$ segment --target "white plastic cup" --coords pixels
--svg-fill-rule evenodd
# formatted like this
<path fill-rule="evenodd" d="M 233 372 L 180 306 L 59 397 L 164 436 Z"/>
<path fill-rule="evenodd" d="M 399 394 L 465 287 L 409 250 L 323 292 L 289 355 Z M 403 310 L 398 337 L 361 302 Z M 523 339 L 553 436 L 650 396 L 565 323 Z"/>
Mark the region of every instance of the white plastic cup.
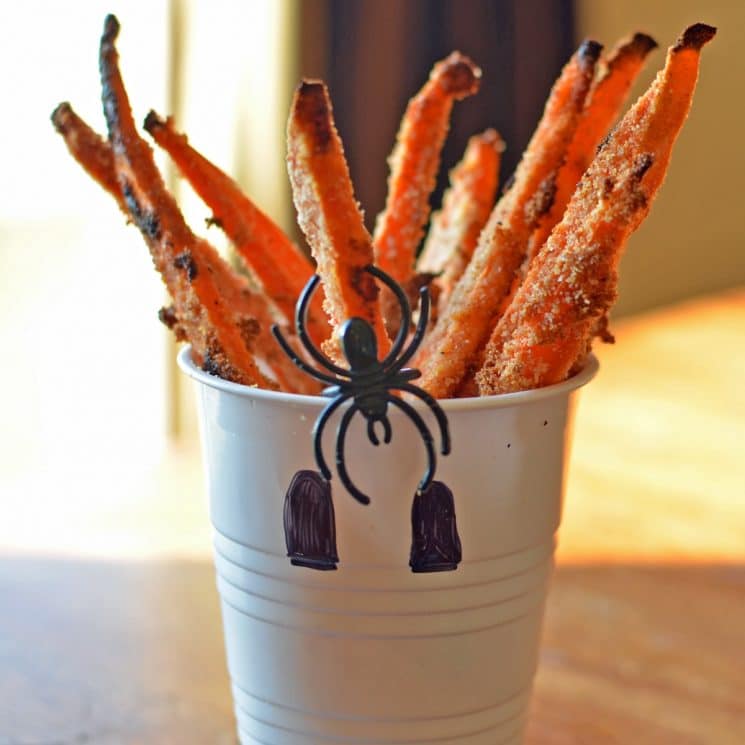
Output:
<path fill-rule="evenodd" d="M 371 446 L 361 415 L 354 418 L 347 437 L 347 467 L 352 478 L 371 499 L 369 506 L 358 503 L 345 491 L 333 468 L 337 415 L 324 432 L 324 450 L 331 467 L 339 563 L 337 571 L 319 571 L 291 565 L 285 543 L 283 512 L 285 494 L 296 471 L 315 468 L 311 429 L 327 399 L 265 391 L 226 382 L 195 367 L 187 347 L 179 355 L 180 368 L 196 382 L 226 648 L 240 740 L 243 745 L 518 745 L 522 743 L 532 684 L 537 663 L 544 605 L 553 564 L 556 532 L 560 522 L 571 417 L 576 390 L 594 377 L 598 363 L 592 358 L 584 370 L 567 382 L 537 390 L 491 397 L 442 401 L 452 435 L 452 454 L 438 458 L 437 477 L 453 491 L 463 559 L 455 572 L 413 573 L 409 567 L 412 499 L 427 462 L 420 434 L 399 410 L 388 409 L 393 435 L 390 445 Z M 417 406 L 439 442 L 435 423 L 425 406 Z"/>

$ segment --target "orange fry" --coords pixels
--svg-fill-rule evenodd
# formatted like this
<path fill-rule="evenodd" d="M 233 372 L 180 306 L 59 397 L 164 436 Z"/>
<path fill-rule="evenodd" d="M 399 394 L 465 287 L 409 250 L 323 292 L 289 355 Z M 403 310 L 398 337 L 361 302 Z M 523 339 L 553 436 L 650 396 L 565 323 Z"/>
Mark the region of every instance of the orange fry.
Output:
<path fill-rule="evenodd" d="M 120 23 L 110 14 L 105 21 L 100 50 L 100 68 L 104 109 L 120 187 L 131 218 L 146 239 L 155 265 L 163 278 L 173 299 L 179 326 L 193 345 L 194 358 L 204 369 L 233 381 L 268 388 L 277 387 L 260 372 L 244 341 L 240 328 L 219 289 L 214 270 L 220 258 L 212 247 L 196 238 L 185 223 L 173 197 L 167 191 L 154 161 L 152 151 L 136 130 L 129 102 L 118 67 L 118 55 L 115 45 Z"/>
<path fill-rule="evenodd" d="M 696 83 L 701 47 L 715 35 L 715 29 L 701 23 L 688 28 L 668 53 L 664 69 L 603 144 L 568 205 L 563 218 L 537 256 L 524 283 L 492 335 L 486 351 L 486 362 L 476 377 L 480 394 L 487 395 L 544 386 L 563 380 L 586 351 L 593 332 L 602 322 L 616 295 L 618 261 L 626 239 L 642 222 L 663 180 L 674 143 L 688 113 Z"/>
<path fill-rule="evenodd" d="M 618 116 L 632 86 L 643 67 L 649 53 L 658 46 L 652 37 L 642 33 L 636 33 L 630 38 L 619 42 L 609 56 L 602 72 L 593 85 L 573 139 L 567 151 L 566 161 L 559 171 L 556 180 L 556 191 L 551 209 L 531 237 L 526 263 L 530 260 L 545 242 L 554 226 L 559 222 L 580 179 L 592 161 L 599 145 Z"/>
<path fill-rule="evenodd" d="M 557 174 L 553 204 L 531 236 L 523 263 L 513 280 L 510 290 L 501 303 L 499 316 L 503 315 L 523 281 L 533 258 L 545 243 L 552 230 L 561 219 L 579 181 L 594 157 L 600 143 L 617 117 L 637 76 L 641 71 L 647 56 L 658 45 L 651 37 L 641 33 L 637 33 L 629 39 L 621 42 L 616 46 L 603 66 L 603 70 L 594 82 L 573 139 L 567 151 L 566 160 Z M 481 367 L 484 360 L 482 349 L 475 367 Z M 475 390 L 473 376 L 469 375 L 471 391 Z"/>
<path fill-rule="evenodd" d="M 331 103 L 325 85 L 318 81 L 303 81 L 295 93 L 288 123 L 288 166 L 299 223 L 309 243 L 326 291 L 325 307 L 335 331 L 349 318 L 360 317 L 369 322 L 375 330 L 379 355 L 387 355 L 390 345 L 383 323 L 376 282 L 364 269 L 373 263 L 372 239 L 364 226 L 362 215 L 355 199 L 342 144 L 334 124 Z M 328 352 L 337 355 L 336 344 L 328 344 Z"/>
<path fill-rule="evenodd" d="M 50 117 L 56 130 L 63 138 L 71 155 L 98 184 L 116 199 L 123 212 L 128 215 L 128 211 L 116 175 L 113 152 L 109 144 L 83 120 L 76 114 L 68 102 L 59 104 Z"/>
<path fill-rule="evenodd" d="M 512 280 L 524 257 L 530 235 L 550 206 L 554 189 L 553 184 L 579 120 L 601 48 L 595 41 L 585 41 L 566 65 L 551 92 L 542 118 L 515 172 L 512 183 L 497 204 L 480 236 L 474 255 L 452 294 L 446 309 L 421 349 L 417 362 L 422 372 L 420 385 L 432 395 L 443 399 L 453 395 L 494 327 L 501 300 L 509 290 Z"/>
<path fill-rule="evenodd" d="M 389 188 L 385 209 L 377 218 L 374 234 L 375 261 L 380 268 L 402 284 L 411 279 L 414 271 L 416 251 L 423 234 L 429 214 L 429 197 L 435 185 L 442 147 L 448 130 L 450 113 L 454 102 L 478 91 L 481 73 L 471 60 L 458 52 L 453 53 L 435 65 L 426 84 L 409 103 L 401 124 L 396 145 L 390 158 Z"/>
<path fill-rule="evenodd" d="M 238 328 L 242 341 L 249 353 L 265 362 L 274 374 L 282 390 L 305 394 L 319 393 L 320 385 L 296 367 L 279 346 L 271 331 L 271 327 L 277 320 L 268 300 L 265 296 L 252 290 L 245 277 L 237 274 L 212 246 L 201 238 L 197 238 L 198 251 L 230 315 L 230 321 Z M 297 338 L 288 333 L 291 342 Z M 174 313 L 178 319 L 178 310 Z"/>
<path fill-rule="evenodd" d="M 215 222 L 226 233 L 260 285 L 289 322 L 293 324 L 295 303 L 314 270 L 310 261 L 276 224 L 255 205 L 232 179 L 189 145 L 187 137 L 176 130 L 170 117 L 164 120 L 151 110 L 143 125 L 158 145 L 168 152 L 182 174 L 213 212 Z M 309 310 L 307 328 L 312 339 L 319 344 L 330 336 L 330 328 L 322 308 L 323 292 L 319 289 Z"/>
<path fill-rule="evenodd" d="M 222 296 L 233 311 L 244 342 L 250 351 L 265 361 L 274 372 L 282 388 L 303 393 L 316 392 L 318 388 L 307 376 L 300 374 L 298 370 L 281 351 L 270 331 L 274 319 L 270 308 L 264 297 L 253 292 L 244 278 L 236 274 L 206 243 L 200 248 Z M 63 137 L 72 155 L 89 174 L 115 198 L 122 211 L 129 217 L 129 212 L 118 183 L 111 146 L 74 112 L 69 103 L 62 103 L 53 113 L 52 120 L 57 130 Z M 162 322 L 169 327 L 179 341 L 188 341 L 187 332 L 179 320 L 178 311 L 172 307 L 161 309 L 159 316 Z"/>
<path fill-rule="evenodd" d="M 471 137 L 461 161 L 451 173 L 450 186 L 443 198 L 442 209 L 433 215 L 430 230 L 417 263 L 417 272 L 439 275 L 433 283 L 439 290 L 438 302 L 439 312 L 443 312 L 453 287 L 464 271 L 474 251 L 481 231 L 486 223 L 493 205 L 499 176 L 499 168 L 504 142 L 495 130 L 491 129 Z"/>

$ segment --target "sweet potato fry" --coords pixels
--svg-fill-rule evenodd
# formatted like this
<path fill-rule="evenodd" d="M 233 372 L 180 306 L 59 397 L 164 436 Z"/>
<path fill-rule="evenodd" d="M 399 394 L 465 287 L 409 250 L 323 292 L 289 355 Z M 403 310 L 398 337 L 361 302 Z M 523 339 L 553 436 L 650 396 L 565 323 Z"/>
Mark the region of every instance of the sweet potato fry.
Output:
<path fill-rule="evenodd" d="M 481 72 L 470 59 L 455 51 L 449 56 L 435 65 L 426 84 L 409 103 L 401 124 L 396 145 L 390 158 L 389 188 L 385 209 L 378 217 L 373 237 L 376 264 L 400 283 L 406 283 L 413 274 L 417 247 L 422 237 L 429 214 L 429 197 L 435 185 L 441 151 L 449 126 L 449 118 L 454 102 L 478 91 Z"/>
<path fill-rule="evenodd" d="M 233 314 L 246 346 L 256 356 L 264 360 L 274 373 L 282 389 L 306 393 L 317 392 L 318 388 L 307 376 L 301 375 L 297 369 L 281 351 L 271 334 L 271 326 L 275 321 L 270 306 L 264 297 L 253 292 L 244 278 L 237 275 L 209 245 L 202 241 L 201 252 L 205 257 L 208 268 Z M 99 135 L 81 118 L 75 113 L 69 103 L 63 103 L 55 109 L 51 120 L 65 141 L 72 155 L 89 174 L 95 180 L 114 197 L 122 211 L 130 218 L 129 212 L 118 183 L 113 154 L 110 144 Z M 179 320 L 178 311 L 173 307 L 160 309 L 159 317 L 174 333 L 178 340 L 189 341 L 186 330 Z"/>
<path fill-rule="evenodd" d="M 119 30 L 118 20 L 110 14 L 105 21 L 99 56 L 103 105 L 119 183 L 129 214 L 146 239 L 155 265 L 161 274 L 173 299 L 179 325 L 192 344 L 195 360 L 207 370 L 229 380 L 269 388 L 277 386 L 262 374 L 247 347 L 232 312 L 219 290 L 214 270 L 219 257 L 209 245 L 197 239 L 187 226 L 173 198 L 167 191 L 154 161 L 152 151 L 136 130 L 129 102 L 118 67 L 118 55 L 115 45 Z"/>
<path fill-rule="evenodd" d="M 170 117 L 164 120 L 151 110 L 143 125 L 158 145 L 168 152 L 182 174 L 212 211 L 215 221 L 230 239 L 258 283 L 279 309 L 289 323 L 293 323 L 295 303 L 314 271 L 311 262 L 276 224 L 255 205 L 232 179 L 203 156 L 189 144 L 187 137 L 176 130 Z M 322 308 L 323 293 L 320 287 L 309 309 L 307 328 L 312 340 L 319 344 L 330 336 L 331 330 Z"/>
<path fill-rule="evenodd" d="M 124 213 L 129 214 L 117 179 L 112 149 L 109 144 L 82 119 L 74 111 L 68 101 L 59 104 L 52 114 L 51 119 L 56 130 L 63 138 L 71 155 L 101 187 L 114 197 Z"/>
<path fill-rule="evenodd" d="M 601 73 L 594 82 L 573 139 L 567 151 L 566 160 L 557 175 L 555 196 L 551 208 L 531 237 L 526 262 L 530 261 L 547 239 L 555 225 L 559 222 L 580 179 L 594 158 L 598 146 L 616 119 L 628 96 L 629 91 L 643 67 L 649 53 L 658 46 L 652 37 L 642 33 L 636 33 L 631 37 L 619 42 L 608 57 Z"/>
<path fill-rule="evenodd" d="M 480 237 L 472 259 L 453 292 L 449 303 L 420 352 L 417 362 L 422 372 L 420 386 L 436 397 L 445 398 L 455 393 L 468 370 L 468 366 L 485 344 L 495 324 L 501 300 L 508 291 L 525 254 L 530 234 L 551 205 L 554 179 L 564 159 L 581 114 L 601 48 L 595 41 L 585 41 L 566 65 L 550 94 L 543 116 L 515 172 L 512 183 L 495 207 Z"/>
<path fill-rule="evenodd" d="M 619 43 L 610 54 L 601 73 L 597 75 L 589 94 L 584 110 L 567 153 L 566 160 L 558 172 L 555 184 L 556 188 L 552 205 L 531 235 L 525 257 L 520 268 L 513 279 L 510 290 L 502 300 L 498 317 L 504 314 L 527 274 L 531 262 L 563 215 L 567 205 L 580 179 L 591 162 L 600 143 L 617 117 L 637 76 L 641 71 L 647 56 L 658 45 L 649 35 L 637 33 L 630 38 Z M 477 363 L 471 365 L 473 372 L 468 375 L 470 382 L 465 381 L 462 390 L 474 393 L 476 389 L 473 373 L 483 365 L 485 350 L 481 349 Z"/>
<path fill-rule="evenodd" d="M 299 223 L 309 243 L 326 291 L 325 308 L 336 331 L 346 319 L 356 316 L 367 320 L 375 330 L 379 355 L 385 355 L 390 346 L 380 310 L 378 286 L 364 268 L 373 263 L 372 239 L 364 226 L 362 215 L 355 199 L 341 141 L 334 125 L 331 104 L 325 85 L 319 81 L 303 81 L 295 93 L 288 123 L 288 166 Z M 327 344 L 327 351 L 334 356 L 338 355 L 337 343 Z"/>
<path fill-rule="evenodd" d="M 198 251 L 229 314 L 229 321 L 237 327 L 244 345 L 250 354 L 263 361 L 272 371 L 282 390 L 305 394 L 319 393 L 320 385 L 299 370 L 280 348 L 271 332 L 272 325 L 277 321 L 275 312 L 268 299 L 262 294 L 251 289 L 245 277 L 237 274 L 209 243 L 197 237 Z M 289 341 L 294 341 L 297 337 L 288 333 Z"/>
<path fill-rule="evenodd" d="M 587 350 L 594 329 L 601 324 L 616 295 L 617 267 L 625 240 L 642 222 L 663 180 L 673 146 L 689 110 L 697 78 L 701 47 L 715 35 L 715 29 L 701 23 L 688 28 L 668 52 L 665 66 L 647 92 L 636 103 L 603 144 L 571 200 L 562 219 L 535 260 L 525 280 L 506 313 L 494 330 L 486 351 L 486 362 L 475 378 L 482 396 L 544 386 L 563 380 Z"/>
<path fill-rule="evenodd" d="M 433 215 L 430 230 L 417 263 L 417 272 L 439 275 L 433 282 L 439 292 L 438 299 L 439 314 L 444 311 L 453 287 L 464 271 L 475 249 L 479 235 L 485 224 L 493 207 L 499 176 L 499 168 L 504 142 L 495 130 L 491 129 L 471 137 L 463 157 L 450 176 L 450 186 L 443 198 L 442 209 Z"/>

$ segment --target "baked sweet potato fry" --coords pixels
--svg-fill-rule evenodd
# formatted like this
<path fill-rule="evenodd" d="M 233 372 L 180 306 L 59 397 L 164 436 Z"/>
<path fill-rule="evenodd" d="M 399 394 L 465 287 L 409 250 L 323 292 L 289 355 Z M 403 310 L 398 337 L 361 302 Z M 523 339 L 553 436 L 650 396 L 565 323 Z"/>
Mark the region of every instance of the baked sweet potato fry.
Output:
<path fill-rule="evenodd" d="M 602 322 L 616 295 L 617 267 L 625 240 L 643 221 L 663 180 L 673 146 L 688 113 L 697 80 L 700 50 L 715 34 L 715 29 L 701 23 L 688 28 L 668 52 L 665 66 L 646 93 L 636 103 L 603 144 L 570 201 L 563 218 L 535 259 L 525 280 L 506 313 L 496 327 L 487 347 L 485 364 L 476 376 L 480 394 L 487 395 L 539 387 L 562 381 L 586 353 L 593 331 Z"/>
<path fill-rule="evenodd" d="M 592 86 L 585 107 L 571 143 L 568 148 L 566 158 L 557 175 L 552 206 L 531 235 L 525 257 L 519 270 L 514 277 L 510 290 L 502 301 L 498 316 L 503 315 L 526 276 L 531 262 L 563 215 L 567 205 L 580 179 L 593 159 L 599 145 L 618 115 L 636 78 L 641 71 L 647 56 L 658 45 L 650 36 L 637 32 L 630 39 L 620 42 L 612 51 Z M 465 381 L 465 388 L 472 393 L 476 390 L 473 374 L 469 374 L 470 382 Z M 484 350 L 481 350 L 477 364 L 473 365 L 473 373 L 484 364 Z"/>
<path fill-rule="evenodd" d="M 450 176 L 450 186 L 443 198 L 442 209 L 433 215 L 429 232 L 422 251 L 417 262 L 417 272 L 437 275 L 433 283 L 438 291 L 438 314 L 443 312 L 455 284 L 463 273 L 474 251 L 481 231 L 486 223 L 493 206 L 499 177 L 499 168 L 504 142 L 495 130 L 491 129 L 470 138 L 463 157 Z"/>
<path fill-rule="evenodd" d="M 526 260 L 530 261 L 547 239 L 555 225 L 559 222 L 580 179 L 592 161 L 599 145 L 617 118 L 628 96 L 630 90 L 642 69 L 649 53 L 658 46 L 652 37 L 642 33 L 636 33 L 631 37 L 619 42 L 609 55 L 599 75 L 594 82 L 575 134 L 567 151 L 566 161 L 559 170 L 556 181 L 556 190 L 552 206 L 531 237 Z"/>
<path fill-rule="evenodd" d="M 136 130 L 129 102 L 120 73 L 115 43 L 119 30 L 119 23 L 112 14 L 105 19 L 99 58 L 103 104 L 119 185 L 130 216 L 146 239 L 155 265 L 163 278 L 173 299 L 179 326 L 193 345 L 193 353 L 198 364 L 228 380 L 269 388 L 277 386 L 261 373 L 245 343 L 233 312 L 222 295 L 218 285 L 225 277 L 214 272 L 220 258 L 209 245 L 197 239 L 187 226 L 173 198 L 167 190 L 155 164 L 152 151 Z"/>
<path fill-rule="evenodd" d="M 176 130 L 171 118 L 163 119 L 152 110 L 145 119 L 144 127 L 159 146 L 168 152 L 182 174 L 212 211 L 215 222 L 226 234 L 258 283 L 279 309 L 289 324 L 293 322 L 295 305 L 305 285 L 314 272 L 311 262 L 276 224 L 246 196 L 236 182 L 203 156 L 189 144 L 187 137 Z M 320 344 L 330 336 L 331 330 L 322 308 L 323 292 L 320 288 L 308 311 L 307 329 L 314 342 Z"/>
<path fill-rule="evenodd" d="M 253 290 L 244 276 L 236 273 L 211 245 L 202 239 L 197 238 L 198 251 L 229 314 L 229 321 L 238 328 L 242 341 L 249 353 L 266 364 L 273 373 L 281 390 L 304 394 L 319 393 L 320 385 L 299 370 L 280 348 L 271 332 L 272 325 L 277 322 L 276 313 L 266 296 Z M 297 337 L 288 332 L 287 338 L 294 343 Z"/>
<path fill-rule="evenodd" d="M 297 89 L 292 104 L 288 125 L 288 167 L 299 223 L 309 243 L 326 291 L 325 307 L 335 331 L 348 319 L 355 316 L 365 319 L 375 329 L 379 356 L 387 354 L 390 344 L 382 319 L 377 285 L 365 268 L 373 263 L 372 240 L 364 225 L 362 215 L 355 199 L 341 141 L 334 125 L 331 103 L 325 86 L 322 82 L 305 80 Z M 326 345 L 327 352 L 340 361 L 338 346 L 335 342 Z"/>
<path fill-rule="evenodd" d="M 422 372 L 420 385 L 435 397 L 446 398 L 454 394 L 467 373 L 469 365 L 486 343 L 495 324 L 501 300 L 507 293 L 524 257 L 530 235 L 551 206 L 554 189 L 554 181 L 575 131 L 590 87 L 601 48 L 597 42 L 585 41 L 564 68 L 550 94 L 543 116 L 516 170 L 510 186 L 498 202 L 479 238 L 478 245 L 468 266 L 452 293 L 450 301 L 419 354 L 417 362 Z"/>
<path fill-rule="evenodd" d="M 403 118 L 394 149 L 389 161 L 391 168 L 385 209 L 377 218 L 373 239 L 376 265 L 402 284 L 410 280 L 414 271 L 416 251 L 423 234 L 429 214 L 429 197 L 435 185 L 442 147 L 449 127 L 449 119 L 454 102 L 478 91 L 481 73 L 471 60 L 458 52 L 453 53 L 435 65 L 426 84 L 409 103 Z"/>
<path fill-rule="evenodd" d="M 56 107 L 51 116 L 51 120 L 56 130 L 62 136 L 71 155 L 97 183 L 115 199 L 124 213 L 129 214 L 116 175 L 113 152 L 108 142 L 90 127 L 73 109 L 69 102 L 63 102 Z"/>
<path fill-rule="evenodd" d="M 221 294 L 231 310 L 244 342 L 253 355 L 261 359 L 270 367 L 283 389 L 303 393 L 316 393 L 319 387 L 306 376 L 301 374 L 279 348 L 271 334 L 271 326 L 276 320 L 268 302 L 263 296 L 252 291 L 245 279 L 235 273 L 229 265 L 205 242 L 198 239 L 203 244 L 200 248 Z M 117 180 L 113 152 L 109 142 L 96 133 L 83 119 L 76 114 L 69 103 L 62 103 L 52 113 L 52 120 L 74 158 L 117 202 L 121 210 L 130 218 L 129 212 Z M 189 341 L 187 333 L 180 321 L 178 311 L 172 306 L 160 310 L 159 317 L 174 333 L 178 340 Z"/>

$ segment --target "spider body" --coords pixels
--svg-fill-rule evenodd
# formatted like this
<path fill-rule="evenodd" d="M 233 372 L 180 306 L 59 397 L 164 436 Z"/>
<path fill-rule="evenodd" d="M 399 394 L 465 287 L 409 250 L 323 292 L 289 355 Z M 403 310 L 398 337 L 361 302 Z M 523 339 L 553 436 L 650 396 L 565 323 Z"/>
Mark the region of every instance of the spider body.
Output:
<path fill-rule="evenodd" d="M 404 367 L 420 344 L 427 326 L 429 310 L 429 296 L 425 287 L 421 291 L 420 318 L 408 347 L 404 348 L 411 317 L 409 303 L 401 288 L 378 267 L 370 266 L 365 270 L 382 281 L 396 296 L 401 307 L 401 327 L 386 359 L 378 360 L 376 339 L 373 328 L 366 320 L 354 317 L 346 321 L 341 328 L 340 339 L 342 351 L 349 365 L 347 369 L 338 366 L 312 345 L 305 328 L 305 319 L 310 297 L 321 279 L 316 275 L 308 282 L 297 303 L 295 320 L 298 337 L 309 355 L 323 369 L 317 370 L 297 355 L 276 326 L 271 329 L 283 349 L 298 367 L 318 380 L 329 384 L 322 394 L 332 399 L 319 416 L 313 429 L 315 458 L 319 469 L 324 478 L 331 480 L 331 473 L 322 450 L 323 429 L 335 411 L 349 401 L 338 427 L 336 445 L 336 466 L 340 479 L 352 496 L 365 505 L 370 499 L 354 485 L 345 467 L 344 446 L 349 425 L 356 412 L 366 419 L 368 440 L 375 446 L 381 444 L 375 426 L 381 426 L 385 444 L 391 441 L 392 431 L 388 415 L 389 404 L 399 408 L 413 421 L 421 436 L 427 452 L 427 468 L 418 488 L 420 494 L 428 488 L 434 476 L 436 459 L 432 434 L 419 413 L 413 406 L 392 391 L 405 392 L 423 401 L 437 418 L 442 442 L 441 453 L 446 456 L 450 450 L 450 439 L 446 417 L 436 400 L 410 382 L 421 375 L 418 371 Z"/>

